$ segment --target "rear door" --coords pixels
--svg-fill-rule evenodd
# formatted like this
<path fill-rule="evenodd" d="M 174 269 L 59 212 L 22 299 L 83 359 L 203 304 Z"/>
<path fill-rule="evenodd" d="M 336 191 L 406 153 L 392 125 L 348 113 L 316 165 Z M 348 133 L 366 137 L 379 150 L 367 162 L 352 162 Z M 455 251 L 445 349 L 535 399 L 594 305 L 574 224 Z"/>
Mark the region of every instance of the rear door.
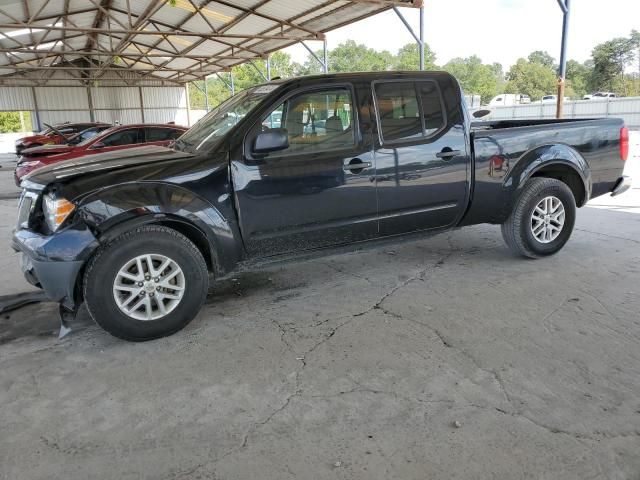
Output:
<path fill-rule="evenodd" d="M 469 188 L 469 156 L 464 121 L 460 104 L 460 93 L 453 80 L 418 79 L 412 80 L 378 81 L 373 83 L 378 136 L 375 148 L 376 180 L 379 207 L 380 231 L 382 235 L 389 235 L 427 229 L 451 226 L 460 218 L 466 205 Z"/>
<path fill-rule="evenodd" d="M 370 130 L 363 134 L 359 124 L 362 115 L 368 115 L 368 99 L 357 98 L 353 86 L 349 84 L 332 84 L 298 90 L 276 101 L 251 128 L 244 143 L 244 158 L 231 161 L 232 174 L 242 233 L 248 251 L 254 255 L 264 256 L 352 242 L 377 236 L 376 201 L 373 156 Z M 266 155 L 254 155 L 251 150 L 257 134 L 272 128 L 286 128 L 289 141 L 289 148 Z"/>

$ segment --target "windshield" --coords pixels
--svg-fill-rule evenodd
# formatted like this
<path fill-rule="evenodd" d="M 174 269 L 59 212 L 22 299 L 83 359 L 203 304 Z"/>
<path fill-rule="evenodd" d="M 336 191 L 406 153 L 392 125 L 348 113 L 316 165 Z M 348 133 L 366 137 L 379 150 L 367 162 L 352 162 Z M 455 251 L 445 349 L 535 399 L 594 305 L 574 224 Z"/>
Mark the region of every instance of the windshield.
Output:
<path fill-rule="evenodd" d="M 78 143 L 77 142 L 77 146 L 84 146 L 91 142 L 96 138 L 97 134 L 97 131 L 96 134 L 92 135 Z M 103 137 L 108 134 L 117 129 L 119 127 L 115 126 L 114 126 L 100 132 L 100 136 Z"/>
<path fill-rule="evenodd" d="M 228 99 L 206 115 L 176 141 L 175 148 L 181 150 L 193 152 L 206 150 L 213 146 L 227 132 L 262 102 L 267 95 L 278 87 L 278 85 L 263 85 L 246 90 Z"/>

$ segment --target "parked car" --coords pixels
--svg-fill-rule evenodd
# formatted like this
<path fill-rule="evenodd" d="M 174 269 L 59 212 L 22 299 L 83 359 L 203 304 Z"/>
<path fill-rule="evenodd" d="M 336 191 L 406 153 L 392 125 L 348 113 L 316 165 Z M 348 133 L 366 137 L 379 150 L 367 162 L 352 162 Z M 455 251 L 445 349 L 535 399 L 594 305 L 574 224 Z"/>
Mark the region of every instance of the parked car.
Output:
<path fill-rule="evenodd" d="M 194 318 L 207 296 L 210 278 L 219 279 L 239 269 L 353 245 L 439 232 L 456 227 L 484 223 L 500 224 L 506 244 L 518 255 L 537 259 L 557 253 L 571 237 L 578 207 L 603 194 L 619 195 L 630 187 L 630 179 L 621 174 L 628 151 L 628 131 L 621 119 L 471 121 L 457 80 L 445 72 L 371 72 L 312 76 L 274 82 L 240 92 L 208 114 L 176 141 L 173 148 L 149 146 L 88 156 L 39 168 L 24 179 L 13 248 L 23 253 L 23 270 L 28 281 L 43 288 L 49 299 L 60 303 L 63 318 L 74 313 L 83 301 L 98 324 L 117 337 L 140 342 L 174 333 Z M 311 116 L 326 119 L 325 134 L 307 134 L 304 127 Z M 275 111 L 281 111 L 280 127 L 270 128 L 264 122 Z M 230 126 L 229 116 L 242 119 Z"/>
<path fill-rule="evenodd" d="M 585 95 L 583 96 L 583 100 L 599 99 L 606 98 L 617 98 L 616 94 L 612 92 L 596 92 L 590 95 Z"/>
<path fill-rule="evenodd" d="M 494 97 L 489 103 L 488 107 L 505 106 L 511 106 L 521 104 L 530 104 L 531 100 L 529 96 L 524 94 L 501 94 Z"/>
<path fill-rule="evenodd" d="M 78 143 L 71 143 L 63 145 L 48 145 L 24 150 L 17 163 L 14 176 L 15 183 L 19 186 L 23 177 L 34 170 L 43 166 L 90 155 L 121 150 L 147 144 L 167 145 L 184 133 L 188 128 L 180 126 L 167 124 L 140 124 L 138 125 L 123 125 L 111 127 L 102 131 L 96 135 L 86 135 L 86 138 Z"/>
<path fill-rule="evenodd" d="M 45 129 L 35 135 L 23 137 L 15 141 L 16 154 L 20 155 L 24 149 L 45 145 L 58 144 L 62 144 L 67 142 L 68 138 L 86 129 L 97 126 L 109 126 L 109 124 L 97 122 L 83 122 L 81 123 L 66 123 L 53 126 L 45 124 Z"/>
<path fill-rule="evenodd" d="M 554 95 L 546 95 L 541 98 L 540 103 L 557 103 L 557 99 L 558 99 L 557 95 L 553 94 Z M 569 101 L 572 99 L 569 97 L 565 96 L 563 98 L 565 102 Z"/>

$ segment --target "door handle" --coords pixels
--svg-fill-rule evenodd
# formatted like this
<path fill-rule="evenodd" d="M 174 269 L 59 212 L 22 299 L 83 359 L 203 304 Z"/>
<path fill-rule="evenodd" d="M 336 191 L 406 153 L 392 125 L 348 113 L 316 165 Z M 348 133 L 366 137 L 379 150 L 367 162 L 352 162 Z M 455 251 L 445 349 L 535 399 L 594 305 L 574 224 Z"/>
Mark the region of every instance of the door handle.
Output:
<path fill-rule="evenodd" d="M 347 171 L 362 170 L 366 168 L 368 168 L 372 166 L 372 162 L 363 162 L 356 158 L 355 158 L 350 161 L 350 163 L 343 165 L 343 169 Z"/>
<path fill-rule="evenodd" d="M 441 158 L 447 160 L 453 157 L 460 155 L 461 151 L 459 150 L 452 150 L 448 147 L 444 147 L 442 151 L 436 153 L 436 157 Z"/>

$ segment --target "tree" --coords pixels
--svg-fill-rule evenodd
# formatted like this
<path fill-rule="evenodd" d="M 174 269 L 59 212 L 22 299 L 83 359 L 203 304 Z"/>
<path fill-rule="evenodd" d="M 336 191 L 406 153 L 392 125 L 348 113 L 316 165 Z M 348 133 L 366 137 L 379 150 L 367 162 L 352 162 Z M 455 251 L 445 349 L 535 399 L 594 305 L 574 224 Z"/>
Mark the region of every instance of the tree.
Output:
<path fill-rule="evenodd" d="M 594 65 L 594 69 L 592 79 L 593 86 L 598 90 L 606 90 L 615 91 L 615 81 L 622 82 L 626 66 L 630 64 L 634 55 L 634 46 L 631 40 L 623 37 L 619 37 L 598 45 L 593 49 L 592 54 Z"/>
<path fill-rule="evenodd" d="M 20 116 L 20 112 L 0 112 L 0 133 L 10 133 L 24 131 L 30 131 L 32 127 L 31 124 L 30 112 L 22 112 L 22 122 Z"/>
<path fill-rule="evenodd" d="M 638 69 L 638 79 L 640 79 L 640 32 L 634 29 L 631 33 L 630 37 L 630 41 L 633 48 L 637 51 Z"/>
<path fill-rule="evenodd" d="M 528 61 L 531 63 L 537 63 L 548 67 L 552 69 L 554 68 L 554 64 L 555 60 L 548 52 L 544 51 L 533 51 L 528 57 Z"/>
<path fill-rule="evenodd" d="M 419 59 L 420 59 L 418 43 L 409 43 L 400 48 L 396 56 L 394 57 L 392 66 L 394 70 L 419 70 Z M 432 70 L 437 68 L 435 62 L 436 58 L 435 54 L 425 42 L 424 51 L 424 66 L 425 70 Z"/>
<path fill-rule="evenodd" d="M 568 60 L 566 71 L 567 89 L 566 91 L 568 96 L 574 96 L 580 99 L 587 93 L 591 92 L 591 79 L 593 71 L 593 67 L 590 62 L 580 63 L 574 60 Z"/>
<path fill-rule="evenodd" d="M 507 75 L 507 83 L 505 89 L 506 93 L 525 94 L 535 101 L 540 99 L 545 95 L 549 94 L 555 91 L 557 84 L 556 75 L 552 68 L 546 65 L 540 63 L 528 61 L 521 57 L 510 69 Z"/>
<path fill-rule="evenodd" d="M 443 69 L 447 71 L 456 77 L 460 83 L 465 93 L 470 94 L 479 94 L 481 97 L 481 102 L 485 103 L 498 94 L 502 83 L 501 68 L 497 64 L 489 65 L 483 64 L 480 58 L 476 56 L 472 56 L 467 58 L 455 58 L 444 65 Z"/>
<path fill-rule="evenodd" d="M 232 68 L 235 90 L 237 92 L 265 82 L 267 71 L 265 62 L 261 60 L 255 60 L 252 65 L 247 63 Z M 210 110 L 231 96 L 229 85 L 229 76 L 226 72 L 219 75 L 224 78 L 224 82 L 217 76 L 208 77 L 207 86 Z M 290 54 L 280 51 L 270 54 L 271 74 L 272 78 L 278 76 L 284 78 L 295 76 L 295 64 L 291 62 Z M 190 83 L 189 95 L 191 108 L 198 109 L 204 109 L 206 105 L 204 97 L 204 81 Z"/>
<path fill-rule="evenodd" d="M 328 51 L 328 60 L 330 72 L 380 71 L 389 70 L 392 66 L 393 55 L 387 51 L 383 51 L 379 52 L 362 44 L 357 44 L 354 40 L 349 40 Z M 323 71 L 317 60 L 309 55 L 303 65 L 299 67 L 298 74 L 302 75 L 317 74 Z M 318 51 L 315 54 L 322 59 L 322 52 Z"/>

